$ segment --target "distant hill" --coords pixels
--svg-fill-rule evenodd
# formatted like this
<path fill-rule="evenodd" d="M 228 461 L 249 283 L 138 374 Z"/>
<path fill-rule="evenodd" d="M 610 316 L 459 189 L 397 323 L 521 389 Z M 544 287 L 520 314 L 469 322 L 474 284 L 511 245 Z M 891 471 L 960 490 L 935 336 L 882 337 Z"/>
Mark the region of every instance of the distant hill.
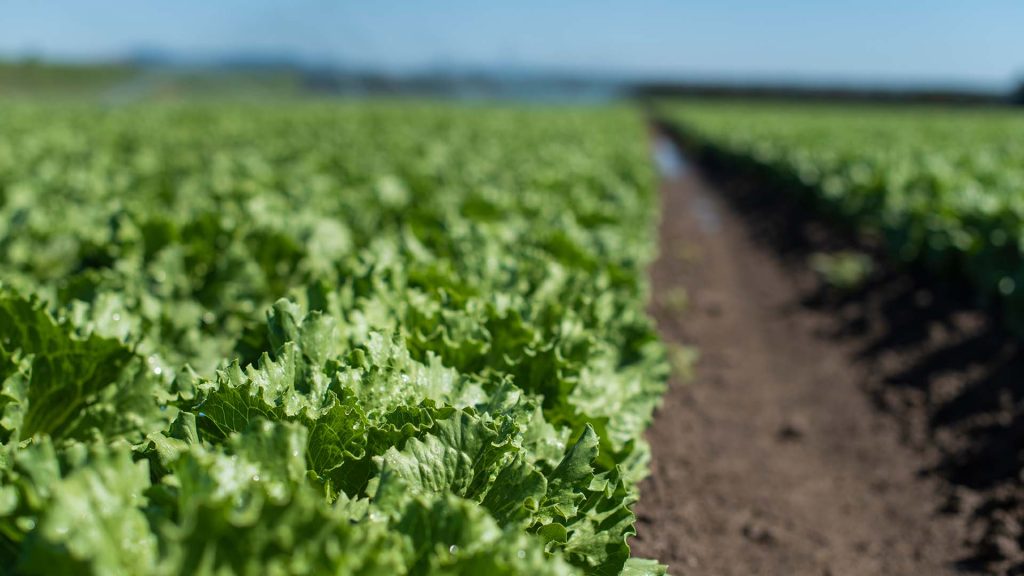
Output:
<path fill-rule="evenodd" d="M 410 71 L 381 70 L 297 57 L 281 53 L 223 53 L 200 56 L 180 54 L 153 48 L 139 48 L 124 55 L 117 63 L 77 64 L 28 60 L 0 62 L 0 97 L 99 99 L 113 104 L 143 100 L 220 99 L 262 100 L 301 97 L 336 97 L 405 96 L 465 100 L 502 100 L 587 103 L 627 98 L 693 97 L 911 103 L 939 103 L 953 105 L 1004 105 L 1014 102 L 1024 105 L 1024 83 L 1012 94 L 959 87 L 913 86 L 879 86 L 794 83 L 748 83 L 705 81 L 646 80 L 641 78 L 512 67 L 484 68 L 453 67 L 441 65 Z"/>

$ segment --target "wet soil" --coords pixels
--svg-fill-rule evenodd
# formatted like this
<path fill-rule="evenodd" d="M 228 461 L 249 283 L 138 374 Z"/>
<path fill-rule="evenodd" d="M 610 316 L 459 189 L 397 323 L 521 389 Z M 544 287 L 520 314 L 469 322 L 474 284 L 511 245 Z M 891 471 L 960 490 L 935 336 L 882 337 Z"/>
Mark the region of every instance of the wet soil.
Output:
<path fill-rule="evenodd" d="M 652 476 L 642 484 L 633 554 L 669 563 L 672 574 L 731 575 L 931 575 L 973 573 L 1013 573 L 1021 564 L 1021 462 L 1017 449 L 1024 434 L 1018 389 L 1024 387 L 1024 361 L 1018 347 L 959 288 L 930 282 L 913 273 L 889 268 L 881 259 L 867 285 L 850 293 L 828 287 L 806 264 L 810 254 L 859 244 L 809 215 L 788 196 L 756 180 L 714 166 L 684 166 L 667 137 L 656 132 L 656 150 L 662 169 L 661 255 L 650 271 L 654 292 L 651 310 L 668 345 L 697 347 L 700 355 L 692 381 L 675 378 L 647 436 L 653 447 Z"/>

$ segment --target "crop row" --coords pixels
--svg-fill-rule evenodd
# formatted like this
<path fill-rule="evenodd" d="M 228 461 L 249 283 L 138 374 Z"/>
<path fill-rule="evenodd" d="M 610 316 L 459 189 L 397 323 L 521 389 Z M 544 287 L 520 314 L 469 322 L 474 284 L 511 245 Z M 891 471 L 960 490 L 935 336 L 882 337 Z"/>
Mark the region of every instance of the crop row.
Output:
<path fill-rule="evenodd" d="M 879 239 L 895 259 L 926 266 L 936 274 L 966 279 L 983 301 L 1001 306 L 1007 325 L 1024 333 L 1024 116 L 1015 111 L 865 106 L 675 102 L 662 105 L 661 112 L 684 131 L 702 150 L 761 168 L 793 187 L 812 192 L 804 198 L 862 235 Z"/>
<path fill-rule="evenodd" d="M 654 191 L 640 118 L 627 110 L 526 110 L 373 104 L 310 104 L 285 107 L 205 106 L 110 109 L 7 105 L 0 119 L 0 531 L 0 572 L 63 574 L 657 574 L 664 567 L 628 557 L 637 482 L 645 473 L 649 451 L 642 437 L 667 377 L 664 354 L 643 308 L 648 292 L 644 268 L 653 256 Z"/>

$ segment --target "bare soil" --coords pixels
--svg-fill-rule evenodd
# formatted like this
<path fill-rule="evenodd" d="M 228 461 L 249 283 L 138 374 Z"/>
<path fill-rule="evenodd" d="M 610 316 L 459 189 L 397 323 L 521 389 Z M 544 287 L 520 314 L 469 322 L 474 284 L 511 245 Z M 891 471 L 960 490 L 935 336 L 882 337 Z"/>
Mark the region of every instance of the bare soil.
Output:
<path fill-rule="evenodd" d="M 692 382 L 675 378 L 648 436 L 653 448 L 652 476 L 641 486 L 634 554 L 667 561 L 673 574 L 730 575 L 932 575 L 974 573 L 1014 573 L 1021 565 L 1021 462 L 1017 449 L 1024 435 L 1019 398 L 1024 364 L 1018 347 L 955 287 L 943 287 L 881 264 L 867 285 L 853 294 L 829 289 L 806 264 L 809 253 L 848 246 L 851 240 L 808 215 L 784 195 L 755 180 L 707 167 L 686 166 L 681 172 L 667 169 L 662 182 L 661 255 L 650 271 L 654 292 L 651 310 L 667 343 L 697 347 L 700 355 Z M 687 293 L 688 306 L 680 311 L 680 287 Z"/>

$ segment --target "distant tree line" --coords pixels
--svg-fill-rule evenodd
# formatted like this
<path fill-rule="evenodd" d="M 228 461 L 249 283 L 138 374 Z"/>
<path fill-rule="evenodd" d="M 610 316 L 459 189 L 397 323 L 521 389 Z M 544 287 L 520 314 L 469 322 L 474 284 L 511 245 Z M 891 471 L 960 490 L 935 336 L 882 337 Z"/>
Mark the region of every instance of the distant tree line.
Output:
<path fill-rule="evenodd" d="M 728 98 L 779 100 L 855 102 L 871 102 L 901 104 L 936 104 L 970 106 L 1004 106 L 1008 103 L 1024 105 L 1024 80 L 1011 94 L 994 92 L 950 89 L 929 89 L 841 86 L 837 87 L 793 85 L 671 83 L 652 83 L 633 85 L 632 94 L 641 98 L 675 97 Z"/>

